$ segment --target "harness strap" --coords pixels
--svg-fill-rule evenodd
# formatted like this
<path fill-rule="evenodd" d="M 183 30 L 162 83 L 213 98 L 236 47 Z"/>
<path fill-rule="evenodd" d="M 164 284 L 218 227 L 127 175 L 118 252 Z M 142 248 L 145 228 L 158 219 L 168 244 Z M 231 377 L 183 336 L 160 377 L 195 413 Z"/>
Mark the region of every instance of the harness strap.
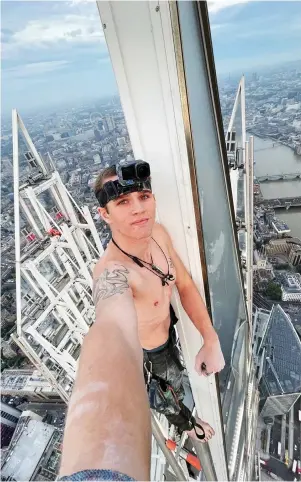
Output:
<path fill-rule="evenodd" d="M 202 426 L 198 423 L 196 421 L 190 410 L 181 402 L 180 401 L 181 410 L 181 414 L 187 421 L 189 425 L 189 430 L 194 429 L 196 435 L 199 440 L 203 440 L 205 437 L 205 432 Z M 196 427 L 202 431 L 201 435 L 197 434 Z"/>

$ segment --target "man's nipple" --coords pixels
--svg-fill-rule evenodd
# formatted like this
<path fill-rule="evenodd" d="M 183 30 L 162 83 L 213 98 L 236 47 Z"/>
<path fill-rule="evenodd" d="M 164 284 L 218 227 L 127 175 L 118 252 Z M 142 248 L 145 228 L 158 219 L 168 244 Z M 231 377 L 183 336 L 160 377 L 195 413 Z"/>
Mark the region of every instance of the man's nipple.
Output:
<path fill-rule="evenodd" d="M 157 301 L 155 301 L 154 304 L 154 306 L 158 306 L 159 302 Z"/>

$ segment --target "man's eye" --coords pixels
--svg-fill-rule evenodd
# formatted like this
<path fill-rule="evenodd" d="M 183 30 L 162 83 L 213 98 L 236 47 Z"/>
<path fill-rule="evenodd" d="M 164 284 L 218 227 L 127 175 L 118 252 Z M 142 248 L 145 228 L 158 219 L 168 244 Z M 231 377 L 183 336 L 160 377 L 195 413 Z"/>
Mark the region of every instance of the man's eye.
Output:
<path fill-rule="evenodd" d="M 144 199 L 148 199 L 150 196 L 147 194 L 143 194 L 145 195 L 142 195 L 143 200 Z"/>
<path fill-rule="evenodd" d="M 120 203 L 119 201 L 117 205 L 124 204 L 128 201 L 125 199 L 123 200 L 120 201 Z"/>

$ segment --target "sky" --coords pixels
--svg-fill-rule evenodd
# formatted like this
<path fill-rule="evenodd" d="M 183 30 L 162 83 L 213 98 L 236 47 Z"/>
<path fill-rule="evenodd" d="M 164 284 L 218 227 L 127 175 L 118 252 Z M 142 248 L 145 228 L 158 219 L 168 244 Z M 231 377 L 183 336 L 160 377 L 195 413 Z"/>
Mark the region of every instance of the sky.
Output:
<path fill-rule="evenodd" d="M 30 1 L 2 0 L 1 5 L 2 20 L 1 29 L 2 57 L 2 113 L 7 114 L 15 106 L 21 114 L 31 108 L 35 109 L 98 98 L 118 92 L 99 16 L 95 2 L 86 0 Z M 269 65 L 300 59 L 301 31 L 301 1 L 253 1 L 221 0 L 209 2 L 210 19 L 217 73 L 221 75 L 233 72 L 240 73 Z"/>

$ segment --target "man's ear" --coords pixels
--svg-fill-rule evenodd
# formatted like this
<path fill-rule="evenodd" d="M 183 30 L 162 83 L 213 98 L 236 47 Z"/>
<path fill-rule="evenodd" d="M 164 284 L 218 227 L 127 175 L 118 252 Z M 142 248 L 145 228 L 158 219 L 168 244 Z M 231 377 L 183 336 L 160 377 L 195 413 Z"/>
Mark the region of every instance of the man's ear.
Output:
<path fill-rule="evenodd" d="M 98 211 L 103 220 L 108 224 L 112 223 L 111 222 L 110 218 L 110 214 L 108 212 L 106 208 L 98 207 Z"/>

